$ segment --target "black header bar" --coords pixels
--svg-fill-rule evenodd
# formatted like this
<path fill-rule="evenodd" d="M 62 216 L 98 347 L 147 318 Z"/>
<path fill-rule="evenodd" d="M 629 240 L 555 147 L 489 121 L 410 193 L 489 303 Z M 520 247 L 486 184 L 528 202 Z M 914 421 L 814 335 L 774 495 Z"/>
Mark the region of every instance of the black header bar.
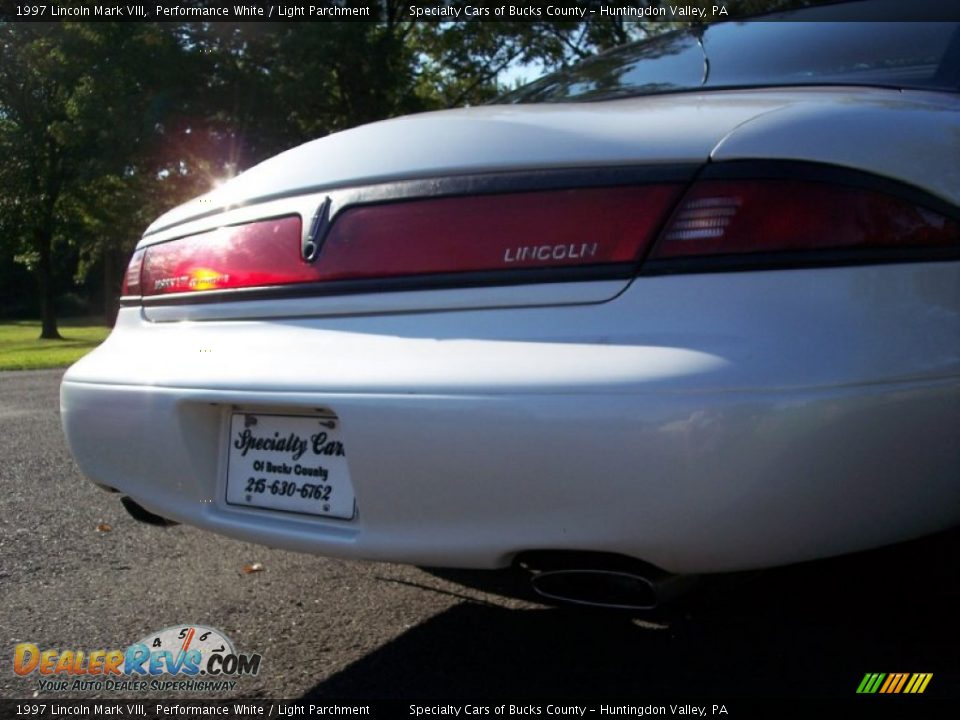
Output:
<path fill-rule="evenodd" d="M 116 0 L 107 2 L 0 0 L 0 20 L 13 22 L 108 21 L 193 22 L 315 22 L 374 21 L 378 22 L 539 21 L 576 22 L 600 21 L 704 23 L 755 16 L 762 3 L 745 3 L 734 0 L 537 0 L 285 0 L 280 2 L 207 0 Z M 835 3 L 828 0 L 770 0 L 765 6 L 774 13 L 762 16 L 763 20 L 778 21 L 794 19 L 784 10 L 805 6 L 818 6 L 815 19 L 834 21 L 960 21 L 960 0 L 942 0 L 935 2 L 892 1 Z"/>
<path fill-rule="evenodd" d="M 776 698 L 746 700 L 694 697 L 683 699 L 570 700 L 488 699 L 366 700 L 361 699 L 225 700 L 141 698 L 123 699 L 72 699 L 34 698 L 22 700 L 0 700 L 0 717 L 54 720 L 78 718 L 128 720 L 147 720 L 155 718 L 229 718 L 233 720 L 251 720 L 263 718 L 414 718 L 420 720 L 451 718 L 493 720 L 497 718 L 558 718 L 628 718 L 742 720 L 753 718 L 784 720 L 789 718 L 852 717 L 880 720 L 891 718 L 954 718 L 958 708 L 957 702 L 917 695 L 878 696 L 872 695 L 840 699 L 803 700 Z"/>

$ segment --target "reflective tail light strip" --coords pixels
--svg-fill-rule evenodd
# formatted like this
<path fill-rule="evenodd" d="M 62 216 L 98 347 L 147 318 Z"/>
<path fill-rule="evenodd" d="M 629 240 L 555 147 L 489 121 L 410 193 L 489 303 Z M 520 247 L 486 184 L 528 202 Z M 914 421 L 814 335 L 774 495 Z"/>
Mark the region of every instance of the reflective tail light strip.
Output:
<path fill-rule="evenodd" d="M 144 248 L 135 251 L 128 265 L 123 278 L 121 292 L 122 296 L 137 296 L 141 295 L 141 274 L 144 256 L 146 252 Z"/>
<path fill-rule="evenodd" d="M 411 200 L 347 208 L 335 217 L 314 262 L 301 259 L 302 222 L 297 215 L 224 228 L 146 247 L 139 276 L 141 295 L 150 296 L 307 283 L 572 267 L 635 265 L 649 247 L 663 221 L 682 192 L 683 185 L 673 184 L 565 190 Z M 137 275 L 132 263 L 127 276 Z M 137 286 L 127 282 L 128 292 Z"/>
<path fill-rule="evenodd" d="M 301 221 L 298 215 L 235 226 L 230 226 L 146 248 L 146 253 L 142 263 L 141 280 L 142 295 L 146 296 L 276 285 L 311 280 L 310 267 L 300 260 Z"/>
<path fill-rule="evenodd" d="M 680 185 L 601 188 L 425 200 L 358 207 L 346 211 L 336 219 L 316 262 L 323 279 L 355 279 L 411 275 L 637 263 L 682 190 Z"/>
<path fill-rule="evenodd" d="M 872 190 L 819 182 L 766 179 L 735 181 L 707 180 L 696 183 L 683 199 L 650 255 L 651 259 L 704 257 L 735 254 L 864 249 L 943 247 L 960 244 L 960 224 L 950 218 L 894 196 Z"/>
<path fill-rule="evenodd" d="M 830 261 L 830 253 L 841 251 L 875 262 L 871 252 L 930 250 L 951 253 L 960 249 L 960 221 L 893 194 L 831 182 L 783 179 L 702 179 L 684 193 L 684 185 L 674 183 L 412 199 L 353 206 L 339 212 L 312 263 L 301 257 L 303 225 L 298 215 L 221 228 L 136 251 L 124 277 L 123 295 L 148 297 L 244 288 L 267 288 L 309 283 L 411 278 L 410 288 L 428 276 L 452 277 L 451 285 L 468 284 L 481 273 L 483 283 L 511 270 L 584 269 L 583 280 L 593 277 L 591 268 L 623 268 L 627 274 L 644 260 L 643 272 L 681 272 L 728 268 L 730 258 L 760 258 L 762 262 L 749 267 L 783 267 L 777 257 L 813 257 L 812 264 Z M 548 272 L 523 276 L 522 283 L 556 278 Z"/>

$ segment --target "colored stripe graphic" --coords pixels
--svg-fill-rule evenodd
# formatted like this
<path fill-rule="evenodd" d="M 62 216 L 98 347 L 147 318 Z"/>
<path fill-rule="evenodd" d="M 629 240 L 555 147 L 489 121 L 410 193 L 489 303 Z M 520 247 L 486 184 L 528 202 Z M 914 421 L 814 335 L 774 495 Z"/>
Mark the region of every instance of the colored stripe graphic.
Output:
<path fill-rule="evenodd" d="M 869 694 L 876 693 L 880 686 L 880 684 L 887 675 L 883 673 L 867 673 L 864 677 L 856 693 Z"/>
<path fill-rule="evenodd" d="M 879 692 L 886 694 L 890 694 L 899 693 L 903 685 L 909 676 L 909 673 L 893 673 L 888 678 Z"/>
<path fill-rule="evenodd" d="M 932 673 L 866 673 L 860 683 L 856 691 L 859 694 L 910 694 L 923 694 L 932 678 Z"/>
<path fill-rule="evenodd" d="M 914 675 L 915 681 L 912 677 L 911 682 L 913 686 L 908 692 L 917 694 L 921 694 L 924 692 L 932 677 L 932 673 L 920 673 Z"/>

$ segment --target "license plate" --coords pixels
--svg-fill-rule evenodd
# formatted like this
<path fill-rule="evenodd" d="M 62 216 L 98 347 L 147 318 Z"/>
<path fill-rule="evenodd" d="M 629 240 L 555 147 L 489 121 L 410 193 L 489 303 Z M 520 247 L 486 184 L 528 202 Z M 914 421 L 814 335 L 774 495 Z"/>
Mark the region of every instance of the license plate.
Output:
<path fill-rule="evenodd" d="M 235 413 L 231 416 L 228 460 L 226 500 L 228 504 L 351 520 L 355 514 L 355 497 L 349 473 L 340 420 L 332 415 L 303 416 L 253 413 Z"/>

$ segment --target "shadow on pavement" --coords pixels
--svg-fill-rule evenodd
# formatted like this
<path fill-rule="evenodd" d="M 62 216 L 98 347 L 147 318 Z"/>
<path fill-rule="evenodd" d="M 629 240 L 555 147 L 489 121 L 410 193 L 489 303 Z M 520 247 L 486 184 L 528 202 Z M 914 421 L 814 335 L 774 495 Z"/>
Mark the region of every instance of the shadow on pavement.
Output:
<path fill-rule="evenodd" d="M 725 697 L 851 697 L 866 672 L 933 672 L 927 696 L 960 698 L 960 617 L 960 533 L 954 532 L 884 550 L 763 572 L 715 577 L 684 601 L 657 613 L 633 616 L 562 609 L 513 610 L 465 601 L 421 624 L 312 688 L 303 699 L 356 697 L 377 698 L 564 698 L 702 696 Z"/>

